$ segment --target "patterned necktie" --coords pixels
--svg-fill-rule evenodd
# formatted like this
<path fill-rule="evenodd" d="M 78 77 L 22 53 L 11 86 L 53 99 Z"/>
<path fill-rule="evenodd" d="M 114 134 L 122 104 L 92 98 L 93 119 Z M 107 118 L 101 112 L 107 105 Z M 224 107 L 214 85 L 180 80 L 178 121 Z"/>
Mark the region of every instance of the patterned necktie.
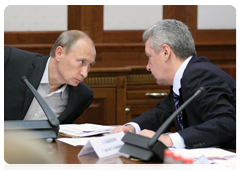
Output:
<path fill-rule="evenodd" d="M 175 104 L 175 108 L 176 110 L 180 107 L 179 102 L 179 96 L 175 93 L 173 91 L 173 99 Z M 177 117 L 179 124 L 182 130 L 183 128 L 184 130 L 183 121 L 183 116 L 182 112 L 178 114 Z"/>

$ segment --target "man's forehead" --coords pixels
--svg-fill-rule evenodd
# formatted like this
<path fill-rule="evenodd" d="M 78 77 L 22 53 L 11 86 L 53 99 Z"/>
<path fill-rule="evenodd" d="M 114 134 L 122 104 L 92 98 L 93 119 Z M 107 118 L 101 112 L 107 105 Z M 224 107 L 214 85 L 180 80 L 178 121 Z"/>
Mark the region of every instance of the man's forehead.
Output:
<path fill-rule="evenodd" d="M 96 55 L 95 57 L 95 55 L 93 56 L 84 57 L 83 59 L 92 64 L 96 63 L 95 62 Z"/>
<path fill-rule="evenodd" d="M 150 41 L 146 41 L 145 46 L 145 53 L 148 53 L 149 49 L 151 48 Z"/>

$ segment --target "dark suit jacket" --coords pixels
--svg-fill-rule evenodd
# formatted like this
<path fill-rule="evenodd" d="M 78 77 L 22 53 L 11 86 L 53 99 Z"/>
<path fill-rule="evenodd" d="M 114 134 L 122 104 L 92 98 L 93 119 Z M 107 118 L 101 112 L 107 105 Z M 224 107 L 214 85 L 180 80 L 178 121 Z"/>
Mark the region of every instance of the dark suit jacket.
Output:
<path fill-rule="evenodd" d="M 5 46 L 4 49 L 4 120 L 23 120 L 33 99 L 33 95 L 26 85 L 22 82 L 21 77 L 26 76 L 31 84 L 37 89 L 39 85 L 45 69 L 46 63 L 49 57 L 38 54 L 25 51 L 7 46 Z M 82 114 L 84 110 L 88 108 L 91 103 L 93 99 L 93 93 L 91 89 L 87 85 L 82 82 L 76 87 L 68 85 L 69 89 L 69 97 L 67 106 L 65 110 L 61 114 L 58 118 L 61 124 L 67 124 L 71 123 L 78 117 Z"/>
<path fill-rule="evenodd" d="M 194 101 L 183 110 L 184 130 L 180 130 L 180 128 L 176 118 L 173 123 L 176 129 L 183 138 L 187 148 L 194 148 L 226 145 L 230 148 L 236 148 L 236 81 L 229 75 L 213 64 L 205 57 L 201 57 L 193 56 L 186 68 L 181 79 L 180 99 L 180 103 L 184 103 L 188 99 L 202 86 L 206 88 L 206 92 Z M 156 131 L 160 126 L 174 111 L 174 103 L 172 97 L 172 86 L 171 88 L 171 92 L 165 100 L 158 102 L 157 106 L 149 111 L 132 120 L 140 125 L 141 129 L 148 129 Z"/>

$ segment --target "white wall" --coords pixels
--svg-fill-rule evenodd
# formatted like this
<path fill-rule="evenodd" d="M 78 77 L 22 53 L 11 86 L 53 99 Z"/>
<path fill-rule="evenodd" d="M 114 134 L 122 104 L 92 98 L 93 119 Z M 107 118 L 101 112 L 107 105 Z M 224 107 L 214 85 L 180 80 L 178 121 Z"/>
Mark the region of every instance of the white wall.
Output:
<path fill-rule="evenodd" d="M 105 5 L 104 8 L 104 30 L 142 30 L 147 29 L 147 28 L 163 18 L 163 6 L 161 5 Z"/>
<path fill-rule="evenodd" d="M 11 5 L 5 8 L 4 13 L 4 31 L 59 31 L 67 30 L 67 5 Z M 163 5 L 115 5 L 104 5 L 104 30 L 143 30 L 147 28 L 163 18 Z M 207 6 L 201 4 L 198 8 L 198 29 L 236 29 L 236 11 L 233 6 L 207 5 Z"/>
<path fill-rule="evenodd" d="M 198 29 L 236 29 L 236 10 L 234 6 L 226 5 L 228 6 L 222 5 L 199 5 L 198 8 Z"/>
<path fill-rule="evenodd" d="M 67 6 L 65 5 L 10 5 L 5 8 L 4 13 L 4 31 L 52 31 L 67 30 Z"/>

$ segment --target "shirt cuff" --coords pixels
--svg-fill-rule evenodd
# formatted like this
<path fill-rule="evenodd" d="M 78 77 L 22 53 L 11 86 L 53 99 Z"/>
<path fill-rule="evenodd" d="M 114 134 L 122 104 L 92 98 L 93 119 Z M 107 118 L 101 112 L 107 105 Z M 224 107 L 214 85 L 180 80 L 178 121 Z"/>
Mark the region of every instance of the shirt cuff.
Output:
<path fill-rule="evenodd" d="M 129 122 L 129 123 L 124 124 L 124 126 L 128 125 L 132 125 L 135 129 L 135 133 L 137 133 L 141 131 L 140 127 L 137 123 L 133 122 Z"/>
<path fill-rule="evenodd" d="M 185 148 L 186 146 L 184 142 L 184 140 L 180 135 L 180 134 L 176 132 L 177 133 L 174 133 L 168 134 L 171 139 L 173 143 L 172 149 L 173 148 Z"/>
<path fill-rule="evenodd" d="M 185 148 L 186 146 L 184 142 L 184 140 L 180 135 L 180 134 L 176 132 L 177 133 L 172 133 L 168 134 L 171 139 L 173 143 L 172 149 L 173 148 Z M 124 124 L 124 126 L 128 125 L 132 125 L 135 129 L 135 133 L 137 133 L 141 131 L 140 127 L 137 123 L 133 122 L 129 122 L 129 123 Z"/>

